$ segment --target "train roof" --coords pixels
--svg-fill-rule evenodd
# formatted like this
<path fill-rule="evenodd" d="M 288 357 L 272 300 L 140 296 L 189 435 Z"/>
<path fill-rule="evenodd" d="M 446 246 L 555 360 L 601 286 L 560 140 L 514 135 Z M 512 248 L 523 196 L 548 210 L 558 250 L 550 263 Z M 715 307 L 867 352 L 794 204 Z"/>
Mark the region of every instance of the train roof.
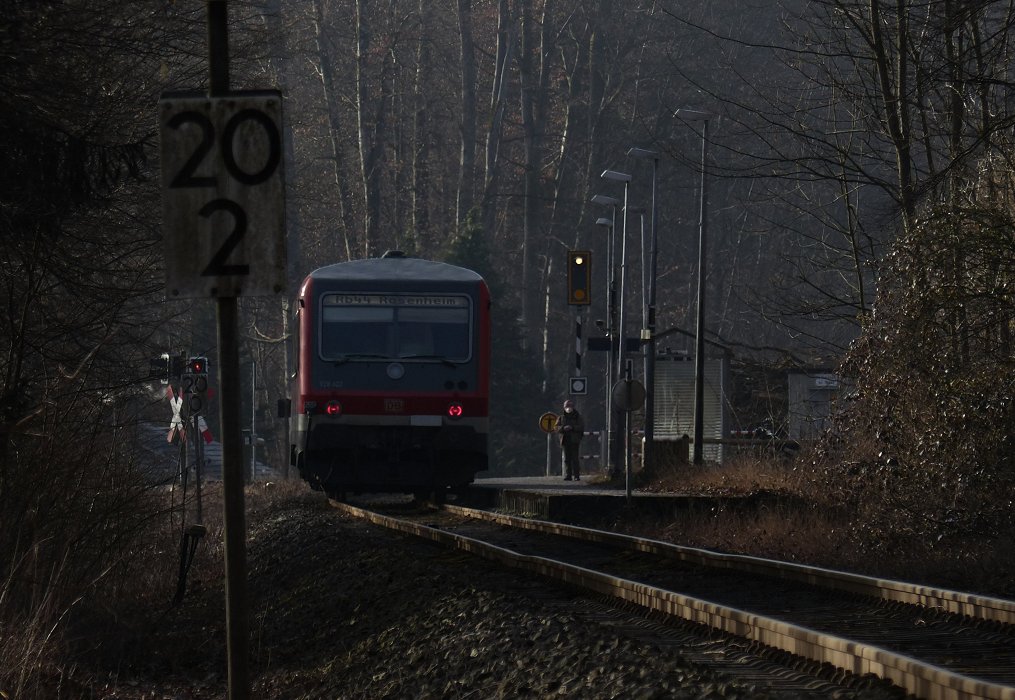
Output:
<path fill-rule="evenodd" d="M 468 269 L 446 263 L 397 255 L 390 255 L 385 257 L 356 260 L 339 263 L 319 268 L 310 273 L 309 278 L 316 280 L 343 281 L 360 281 L 395 280 L 409 282 L 464 282 L 481 283 L 484 279 L 477 273 Z"/>

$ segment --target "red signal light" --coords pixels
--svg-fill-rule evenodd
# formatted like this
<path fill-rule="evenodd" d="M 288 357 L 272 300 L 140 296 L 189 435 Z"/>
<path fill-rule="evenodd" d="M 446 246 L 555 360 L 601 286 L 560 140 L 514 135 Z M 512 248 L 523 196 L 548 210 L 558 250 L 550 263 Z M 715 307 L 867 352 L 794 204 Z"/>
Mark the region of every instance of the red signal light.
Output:
<path fill-rule="evenodd" d="M 464 411 L 463 406 L 459 403 L 451 403 L 448 408 L 447 413 L 449 417 L 455 419 L 460 418 L 464 415 Z"/>
<path fill-rule="evenodd" d="M 332 400 L 326 406 L 325 410 L 328 416 L 339 416 L 342 412 L 342 408 L 341 404 L 337 401 Z"/>

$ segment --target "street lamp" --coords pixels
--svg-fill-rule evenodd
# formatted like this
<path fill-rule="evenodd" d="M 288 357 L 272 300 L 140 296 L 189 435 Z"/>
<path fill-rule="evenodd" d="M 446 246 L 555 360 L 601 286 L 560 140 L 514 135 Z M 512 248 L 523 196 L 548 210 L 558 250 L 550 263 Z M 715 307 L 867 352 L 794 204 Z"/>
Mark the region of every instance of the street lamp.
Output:
<path fill-rule="evenodd" d="M 618 350 L 618 357 L 616 373 L 619 378 L 622 371 L 625 349 L 624 343 L 626 328 L 626 298 L 627 246 L 627 227 L 629 207 L 629 192 L 632 175 L 617 171 L 606 170 L 600 175 L 604 179 L 624 183 L 622 238 L 620 256 L 620 264 L 619 317 L 618 329 L 620 342 Z"/>
<path fill-rule="evenodd" d="M 694 416 L 694 440 L 693 463 L 700 466 L 703 462 L 703 405 L 704 363 L 704 318 L 705 296 L 705 275 L 707 232 L 707 209 L 708 199 L 706 175 L 709 119 L 718 115 L 709 112 L 685 109 L 678 109 L 673 115 L 687 121 L 701 121 L 703 125 L 702 134 L 699 229 L 698 288 L 694 386 L 695 393 Z"/>
<path fill-rule="evenodd" d="M 611 476 L 616 468 L 613 458 L 613 446 L 612 395 L 614 382 L 613 373 L 615 358 L 613 342 L 616 324 L 615 265 L 615 248 L 616 208 L 621 202 L 618 198 L 606 195 L 596 194 L 591 199 L 592 203 L 611 207 L 611 218 L 599 217 L 596 224 L 607 228 L 607 254 L 606 277 L 607 302 L 606 315 L 606 333 L 610 343 L 605 374 L 605 426 L 606 440 L 602 447 L 604 451 L 603 460 Z"/>
<path fill-rule="evenodd" d="M 620 258 L 619 322 L 616 331 L 618 339 L 617 360 L 615 372 L 618 379 L 622 376 L 625 355 L 626 325 L 626 303 L 625 299 L 626 289 L 627 233 L 629 192 L 632 175 L 612 170 L 604 170 L 601 175 L 601 179 L 624 183 L 622 239 Z M 618 455 L 625 444 L 627 439 L 625 423 L 622 433 L 620 429 L 621 421 L 617 420 L 617 437 L 614 449 Z M 614 467 L 619 460 L 613 459 Z M 630 414 L 624 412 L 625 417 Z"/>
<path fill-rule="evenodd" d="M 618 198 L 600 194 L 596 194 L 591 199 L 592 203 L 612 207 L 612 219 L 606 220 L 603 216 L 596 221 L 597 225 L 609 226 L 607 258 L 607 330 L 612 331 L 616 323 L 615 312 L 616 307 L 615 292 L 615 238 L 614 233 L 616 226 L 616 213 L 617 205 L 621 203 Z M 614 360 L 611 350 L 610 363 L 612 368 Z"/>
<path fill-rule="evenodd" d="M 628 155 L 637 158 L 650 158 L 652 162 L 652 191 L 649 262 L 647 311 L 644 315 L 644 322 L 641 338 L 645 343 L 644 372 L 646 394 L 643 463 L 643 469 L 650 470 L 654 465 L 654 383 L 656 351 L 655 347 L 658 234 L 657 176 L 659 160 L 658 151 L 634 147 L 628 150 Z"/>

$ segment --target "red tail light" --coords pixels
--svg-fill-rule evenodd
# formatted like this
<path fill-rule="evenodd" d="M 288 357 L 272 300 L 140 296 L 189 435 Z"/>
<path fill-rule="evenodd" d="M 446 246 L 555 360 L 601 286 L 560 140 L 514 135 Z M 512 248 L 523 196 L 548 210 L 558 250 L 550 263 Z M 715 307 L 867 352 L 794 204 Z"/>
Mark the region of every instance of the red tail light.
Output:
<path fill-rule="evenodd" d="M 459 403 L 453 403 L 448 406 L 447 412 L 448 416 L 453 419 L 461 418 L 464 414 L 463 406 Z"/>
<path fill-rule="evenodd" d="M 328 416 L 339 416 L 342 412 L 342 408 L 341 404 L 337 401 L 332 400 L 328 403 L 325 410 Z"/>

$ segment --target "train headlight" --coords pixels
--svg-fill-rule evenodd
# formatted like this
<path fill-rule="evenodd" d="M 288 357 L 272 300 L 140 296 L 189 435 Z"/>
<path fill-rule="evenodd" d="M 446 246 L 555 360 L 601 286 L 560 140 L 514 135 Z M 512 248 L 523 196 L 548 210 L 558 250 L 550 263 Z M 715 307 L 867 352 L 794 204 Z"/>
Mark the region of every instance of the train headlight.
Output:
<path fill-rule="evenodd" d="M 447 410 L 447 414 L 450 418 L 455 419 L 461 418 L 464 414 L 463 406 L 459 403 L 453 403 L 449 405 Z"/>
<path fill-rule="evenodd" d="M 333 400 L 328 402 L 325 409 L 327 415 L 332 416 L 340 416 L 342 413 L 342 405 L 337 401 Z"/>

